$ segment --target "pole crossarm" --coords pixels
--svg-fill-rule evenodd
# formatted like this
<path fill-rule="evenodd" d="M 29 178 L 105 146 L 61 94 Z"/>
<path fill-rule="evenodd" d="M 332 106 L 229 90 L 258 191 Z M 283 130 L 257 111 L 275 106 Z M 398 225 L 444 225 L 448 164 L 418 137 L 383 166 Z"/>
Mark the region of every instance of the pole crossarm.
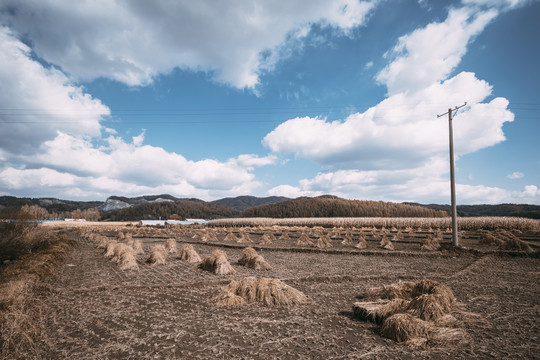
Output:
<path fill-rule="evenodd" d="M 436 116 L 439 118 L 447 114 L 449 119 L 449 141 L 450 163 L 451 194 L 452 214 L 452 242 L 454 247 L 459 247 L 458 231 L 457 220 L 457 209 L 455 189 L 455 181 L 454 160 L 453 137 L 453 131 L 452 122 L 453 112 L 455 112 L 459 109 L 467 105 L 467 101 L 463 105 L 457 106 L 453 109 L 448 109 L 448 111 L 444 113 Z"/>

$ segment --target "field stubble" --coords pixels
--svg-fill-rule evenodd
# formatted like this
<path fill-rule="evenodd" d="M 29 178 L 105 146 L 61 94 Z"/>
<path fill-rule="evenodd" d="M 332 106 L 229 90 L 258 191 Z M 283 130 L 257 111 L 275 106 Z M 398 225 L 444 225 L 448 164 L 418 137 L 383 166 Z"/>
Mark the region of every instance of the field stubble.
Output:
<path fill-rule="evenodd" d="M 121 271 L 117 265 L 110 261 L 88 236 L 81 236 L 78 247 L 71 253 L 51 285 L 54 290 L 40 297 L 44 311 L 39 324 L 43 330 L 42 357 L 66 357 L 83 359 L 106 358 L 223 358 L 299 359 L 362 358 L 366 359 L 467 358 L 536 358 L 540 349 L 538 344 L 540 300 L 538 257 L 517 257 L 511 252 L 500 253 L 496 244 L 480 243 L 481 233 L 463 233 L 463 244 L 475 251 L 421 251 L 420 242 L 429 232 L 419 231 L 394 241 L 395 250 L 380 249 L 378 234 L 369 229 L 353 232 L 353 240 L 364 233 L 368 248 L 361 250 L 343 243 L 343 237 L 334 236 L 328 249 L 296 245 L 297 239 L 305 229 L 289 229 L 290 239 L 279 239 L 281 229 L 233 229 L 235 236 L 247 231 L 252 244 L 224 241 L 227 231 L 219 232 L 214 241 L 204 241 L 203 230 L 178 231 L 170 228 L 140 231 L 132 227 L 123 227 L 123 231 L 133 232 L 133 238 L 142 240 L 145 253 L 137 255 L 138 270 Z M 423 279 L 435 280 L 451 288 L 461 307 L 480 316 L 482 321 L 463 325 L 468 340 L 459 344 L 451 343 L 424 348 L 411 348 L 381 336 L 376 325 L 353 318 L 352 306 L 367 289 L 401 281 L 418 281 Z M 288 306 L 267 306 L 257 303 L 229 307 L 218 305 L 214 297 L 232 280 L 239 280 L 249 276 L 277 278 L 306 295 L 308 303 Z M 202 259 L 218 249 L 225 252 L 236 273 L 229 275 L 216 275 L 179 259 L 178 255 L 170 254 L 163 265 L 152 266 L 145 263 L 151 248 L 165 243 L 172 236 L 180 246 L 190 243 Z M 254 270 L 236 263 L 246 246 L 252 246 L 272 266 L 271 270 Z M 273 231 L 275 236 L 269 245 L 259 245 L 265 231 Z M 538 234 L 524 235 L 534 249 L 538 248 Z M 95 230 L 113 239 L 119 229 Z M 442 246 L 450 241 L 448 234 L 442 233 Z M 397 233 L 389 230 L 387 236 Z"/>

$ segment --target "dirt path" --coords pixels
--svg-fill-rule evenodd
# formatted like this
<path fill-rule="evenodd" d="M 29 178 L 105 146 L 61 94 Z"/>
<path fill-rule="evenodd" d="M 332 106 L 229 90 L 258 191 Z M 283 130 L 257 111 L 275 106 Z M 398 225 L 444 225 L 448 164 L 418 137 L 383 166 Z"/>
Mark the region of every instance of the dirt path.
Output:
<path fill-rule="evenodd" d="M 52 282 L 53 292 L 42 299 L 44 333 L 43 358 L 96 359 L 105 358 L 160 359 L 177 358 L 188 359 L 229 358 L 260 359 L 392 359 L 445 358 L 451 359 L 490 358 L 534 359 L 540 357 L 540 263 L 540 259 L 490 255 L 479 257 L 465 254 L 458 256 L 400 256 L 312 253 L 288 251 L 258 251 L 274 268 L 270 271 L 255 271 L 235 264 L 242 249 L 226 248 L 227 256 L 237 271 L 236 275 L 218 276 L 202 271 L 177 259 L 169 259 L 166 265 L 152 267 L 144 263 L 145 255 L 138 258 L 139 270 L 123 272 L 88 242 L 82 241 Z M 485 320 L 480 324 L 472 324 L 467 328 L 468 342 L 457 347 L 452 345 L 424 350 L 412 349 L 380 336 L 373 324 L 355 320 L 351 315 L 352 305 L 367 288 L 389 284 L 402 280 L 419 280 L 425 278 L 435 279 L 450 287 L 458 300 L 469 311 L 479 314 Z M 277 278 L 305 293 L 309 300 L 308 304 L 288 307 L 270 307 L 258 304 L 230 307 L 218 306 L 213 298 L 224 284 L 246 276 L 261 276 Z M 201 243 L 193 245 L 202 258 L 210 254 L 214 246 Z M 156 239 L 145 239 L 145 251 L 156 243 Z"/>

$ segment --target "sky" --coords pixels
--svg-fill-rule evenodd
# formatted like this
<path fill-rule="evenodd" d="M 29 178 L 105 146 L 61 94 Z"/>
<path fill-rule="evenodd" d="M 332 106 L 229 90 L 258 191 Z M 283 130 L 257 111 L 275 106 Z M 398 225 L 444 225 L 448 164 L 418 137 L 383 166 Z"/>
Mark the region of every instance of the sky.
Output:
<path fill-rule="evenodd" d="M 88 1 L 50 0 L 0 0 L 0 194 L 22 197 L 51 197 L 74 200 L 103 200 L 113 195 L 130 197 L 155 194 L 211 200 L 242 195 L 299 197 L 330 194 L 349 199 L 449 204 L 450 194 L 448 110 L 465 105 L 453 112 L 457 204 L 540 203 L 540 40 L 540 0 L 463 0 L 459 1 L 405 0 L 282 0 L 240 1 L 104 0 Z"/>

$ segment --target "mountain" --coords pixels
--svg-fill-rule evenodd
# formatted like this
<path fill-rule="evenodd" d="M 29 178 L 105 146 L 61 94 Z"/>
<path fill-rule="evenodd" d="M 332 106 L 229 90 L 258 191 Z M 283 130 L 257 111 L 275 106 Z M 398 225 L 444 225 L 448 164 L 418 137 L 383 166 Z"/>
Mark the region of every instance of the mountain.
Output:
<path fill-rule="evenodd" d="M 272 204 L 288 200 L 292 200 L 290 198 L 277 196 L 265 197 L 262 198 L 253 196 L 239 196 L 232 198 L 225 198 L 213 201 L 211 202 L 214 203 L 219 204 L 231 207 L 239 211 L 243 211 L 250 208 L 263 205 Z"/>
<path fill-rule="evenodd" d="M 294 199 L 272 204 L 259 206 L 248 209 L 243 212 L 241 216 L 248 217 L 269 217 L 278 218 L 301 217 L 439 217 L 448 216 L 446 212 L 429 209 L 418 206 L 379 201 L 348 200 L 328 195 L 316 197 L 301 197 Z"/>
<path fill-rule="evenodd" d="M 481 205 L 457 205 L 457 212 L 458 216 L 466 217 L 489 216 L 500 216 L 519 217 L 536 219 L 540 219 L 540 205 L 518 204 L 504 204 L 490 205 L 485 204 Z M 413 203 L 405 203 L 408 204 L 424 207 L 430 209 L 446 211 L 450 216 L 451 212 L 451 205 L 426 204 L 428 205 Z"/>

